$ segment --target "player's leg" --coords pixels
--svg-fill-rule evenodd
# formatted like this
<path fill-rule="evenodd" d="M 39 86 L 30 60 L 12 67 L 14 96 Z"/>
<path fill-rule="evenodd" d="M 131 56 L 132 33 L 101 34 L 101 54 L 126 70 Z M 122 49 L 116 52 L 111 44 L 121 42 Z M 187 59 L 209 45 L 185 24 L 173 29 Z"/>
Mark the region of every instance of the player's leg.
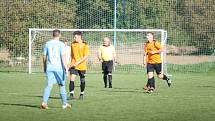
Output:
<path fill-rule="evenodd" d="M 147 84 L 149 88 L 148 87 L 148 91 L 153 92 L 155 88 L 155 84 L 154 73 L 153 75 L 154 71 L 154 64 L 147 64 L 147 74 L 148 80 Z"/>
<path fill-rule="evenodd" d="M 169 78 L 164 74 L 163 74 L 161 70 L 162 68 L 162 64 L 157 64 L 156 63 L 155 68 L 158 78 L 165 80 L 166 80 L 167 83 L 169 87 L 171 86 L 171 82 L 170 78 Z"/>
<path fill-rule="evenodd" d="M 44 90 L 43 99 L 43 101 L 41 107 L 43 109 L 48 109 L 48 105 L 46 104 L 48 104 L 48 100 L 52 89 L 54 84 L 56 83 L 56 80 L 53 72 L 47 72 L 47 84 Z"/>
<path fill-rule="evenodd" d="M 107 85 L 107 69 L 106 62 L 102 62 L 102 68 L 103 76 L 104 86 L 106 89 Z"/>
<path fill-rule="evenodd" d="M 67 95 L 66 91 L 65 84 L 61 84 L 63 85 L 59 85 L 60 94 L 62 103 L 62 107 L 63 109 L 67 108 L 71 108 L 71 105 L 67 103 Z"/>
<path fill-rule="evenodd" d="M 108 75 L 107 74 L 109 84 L 109 88 L 112 88 L 112 75 L 113 65 L 113 61 L 109 61 L 107 65 L 107 69 Z"/>
<path fill-rule="evenodd" d="M 155 87 L 155 81 L 154 77 L 153 72 L 148 72 L 147 77 L 148 75 L 148 79 L 149 89 L 150 91 L 154 91 Z"/>
<path fill-rule="evenodd" d="M 66 73 L 62 72 L 54 72 L 55 77 L 59 86 L 59 90 L 62 104 L 62 107 L 63 109 L 67 108 L 71 108 L 71 105 L 67 103 L 67 95 L 66 91 L 65 86 Z"/>
<path fill-rule="evenodd" d="M 70 97 L 68 98 L 73 99 L 74 97 L 74 90 L 75 86 L 74 82 L 77 74 L 78 74 L 78 71 L 75 69 L 70 69 L 70 80 L 69 89 Z"/>
<path fill-rule="evenodd" d="M 80 78 L 80 89 L 81 93 L 80 91 L 80 95 L 79 99 L 83 100 L 83 97 L 85 89 L 85 75 L 86 71 L 84 70 L 80 70 L 82 71 L 78 71 Z"/>

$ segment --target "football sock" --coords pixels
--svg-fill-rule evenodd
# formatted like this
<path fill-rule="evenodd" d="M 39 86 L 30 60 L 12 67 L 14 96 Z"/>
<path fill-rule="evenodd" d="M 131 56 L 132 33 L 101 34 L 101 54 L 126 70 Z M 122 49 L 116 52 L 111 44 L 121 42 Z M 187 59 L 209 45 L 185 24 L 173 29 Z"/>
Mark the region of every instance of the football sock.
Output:
<path fill-rule="evenodd" d="M 107 75 L 105 74 L 104 73 L 103 78 L 105 86 L 106 88 L 107 84 Z"/>
<path fill-rule="evenodd" d="M 108 76 L 109 86 L 109 88 L 112 88 L 112 75 L 110 73 Z"/>
<path fill-rule="evenodd" d="M 74 91 L 74 81 L 70 81 L 69 88 L 70 93 L 71 92 Z"/>
<path fill-rule="evenodd" d="M 149 86 L 155 88 L 155 80 L 153 76 L 152 78 L 148 79 L 148 82 Z"/>
<path fill-rule="evenodd" d="M 168 80 L 168 77 L 165 75 L 164 74 L 162 79 L 164 80 Z"/>
<path fill-rule="evenodd" d="M 82 81 L 80 85 L 81 91 L 82 92 L 84 92 L 85 88 L 85 81 Z"/>
<path fill-rule="evenodd" d="M 108 75 L 108 78 L 109 84 L 112 84 L 112 75 Z"/>

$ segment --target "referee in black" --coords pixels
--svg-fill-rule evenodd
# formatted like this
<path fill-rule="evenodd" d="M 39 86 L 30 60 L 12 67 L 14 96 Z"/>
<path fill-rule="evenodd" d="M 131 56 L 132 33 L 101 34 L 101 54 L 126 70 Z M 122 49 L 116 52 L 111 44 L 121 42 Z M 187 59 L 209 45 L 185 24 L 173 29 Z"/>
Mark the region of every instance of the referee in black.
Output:
<path fill-rule="evenodd" d="M 104 87 L 107 88 L 107 80 L 109 83 L 109 88 L 112 88 L 112 76 L 113 64 L 116 60 L 116 52 L 114 46 L 109 42 L 111 42 L 110 38 L 106 37 L 105 37 L 103 41 L 103 45 L 100 46 L 98 52 L 98 58 L 99 60 L 102 64 L 103 77 L 104 83 Z"/>

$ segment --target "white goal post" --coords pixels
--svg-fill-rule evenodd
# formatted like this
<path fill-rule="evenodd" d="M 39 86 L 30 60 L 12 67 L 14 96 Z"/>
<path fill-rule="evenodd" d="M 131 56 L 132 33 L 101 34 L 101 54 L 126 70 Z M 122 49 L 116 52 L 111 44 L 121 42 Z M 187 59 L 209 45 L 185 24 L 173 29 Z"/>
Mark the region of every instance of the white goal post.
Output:
<path fill-rule="evenodd" d="M 152 32 L 156 35 L 155 39 L 160 41 L 162 46 L 166 46 L 167 40 L 167 32 L 163 29 L 59 29 L 61 32 L 63 37 L 68 39 L 68 40 L 72 41 L 72 32 L 77 31 L 81 31 L 85 34 L 83 34 L 85 40 L 86 40 L 90 47 L 90 54 L 91 52 L 89 59 L 89 71 L 93 71 L 93 72 L 101 70 L 99 64 L 95 61 L 97 60 L 96 55 L 98 47 L 102 44 L 102 41 L 104 37 L 108 37 L 112 39 L 117 52 L 117 56 L 120 66 L 116 68 L 116 71 L 139 71 L 144 70 L 143 67 L 143 44 L 145 43 L 146 39 L 146 33 L 148 32 Z M 29 74 L 35 72 L 42 72 L 42 48 L 44 43 L 50 39 L 51 39 L 53 29 L 31 28 L 29 28 L 29 53 L 28 70 Z M 166 51 L 165 51 L 161 53 L 162 65 L 162 72 L 166 74 L 167 74 L 166 55 Z M 114 33 L 114 32 L 116 32 L 116 37 Z"/>

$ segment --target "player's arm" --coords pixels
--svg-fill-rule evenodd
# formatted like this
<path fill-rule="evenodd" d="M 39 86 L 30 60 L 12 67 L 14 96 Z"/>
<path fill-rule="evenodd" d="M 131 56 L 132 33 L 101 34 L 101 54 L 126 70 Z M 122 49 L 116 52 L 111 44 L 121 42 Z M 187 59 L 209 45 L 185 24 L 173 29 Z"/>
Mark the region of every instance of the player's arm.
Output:
<path fill-rule="evenodd" d="M 88 55 L 86 55 L 78 61 L 72 66 L 76 66 L 75 67 L 77 66 L 84 61 L 88 59 Z"/>
<path fill-rule="evenodd" d="M 117 57 L 115 48 L 113 47 L 112 51 L 113 59 L 116 63 L 117 61 Z"/>
<path fill-rule="evenodd" d="M 147 55 L 148 54 L 144 53 L 143 60 L 143 65 L 146 66 L 147 64 Z"/>
<path fill-rule="evenodd" d="M 101 61 L 102 63 L 102 57 L 101 46 L 98 50 L 97 56 L 100 63 Z"/>
<path fill-rule="evenodd" d="M 67 57 L 66 53 L 62 53 L 62 60 L 64 68 L 67 73 L 68 70 L 67 61 L 66 57 L 67 59 L 66 55 Z"/>
<path fill-rule="evenodd" d="M 47 51 L 46 44 L 43 49 L 43 68 L 45 74 L 47 70 Z"/>
<path fill-rule="evenodd" d="M 143 48 L 144 51 L 143 60 L 143 64 L 146 68 L 147 62 L 147 55 L 148 57 L 147 52 L 146 44 L 145 44 L 144 49 Z"/>
<path fill-rule="evenodd" d="M 159 53 L 163 52 L 163 48 L 159 42 L 155 42 L 155 45 L 158 50 L 156 51 L 152 51 L 149 53 L 154 54 L 161 54 Z"/>
<path fill-rule="evenodd" d="M 43 67 L 44 73 L 46 73 L 47 65 L 47 56 L 45 54 L 43 57 Z"/>

